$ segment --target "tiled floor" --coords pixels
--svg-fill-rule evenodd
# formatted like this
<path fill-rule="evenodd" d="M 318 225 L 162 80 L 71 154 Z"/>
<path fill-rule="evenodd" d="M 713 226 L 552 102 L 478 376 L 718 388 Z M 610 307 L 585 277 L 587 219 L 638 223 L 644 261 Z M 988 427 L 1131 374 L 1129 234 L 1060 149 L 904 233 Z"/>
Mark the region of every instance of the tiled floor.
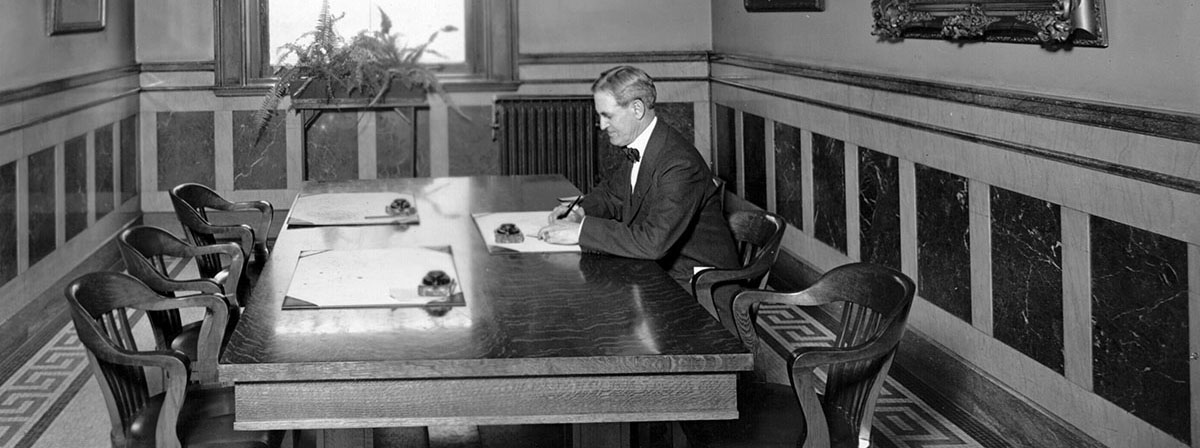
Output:
<path fill-rule="evenodd" d="M 109 447 L 108 435 L 109 425 L 104 403 L 88 365 L 86 353 L 76 336 L 72 325 L 68 322 L 40 348 L 30 348 L 20 355 L 25 360 L 0 367 L 0 448 Z M 992 431 L 975 422 L 966 413 L 945 404 L 932 395 L 909 373 L 894 368 L 877 404 L 873 441 L 875 446 L 903 448 L 962 447 L 983 447 L 992 448 L 1008 446 Z M 759 315 L 771 320 L 775 329 L 797 344 L 827 344 L 834 338 L 823 315 L 807 313 L 796 308 L 780 307 L 762 310 Z M 148 344 L 153 341 L 144 319 L 139 319 L 135 328 L 140 342 Z"/>

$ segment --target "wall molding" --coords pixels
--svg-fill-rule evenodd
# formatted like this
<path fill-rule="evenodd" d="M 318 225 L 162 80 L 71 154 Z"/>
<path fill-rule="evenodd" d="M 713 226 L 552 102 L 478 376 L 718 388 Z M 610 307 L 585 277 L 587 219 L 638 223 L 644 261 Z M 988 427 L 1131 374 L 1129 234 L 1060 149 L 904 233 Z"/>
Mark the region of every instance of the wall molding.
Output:
<path fill-rule="evenodd" d="M 518 65 L 584 64 L 599 63 L 615 64 L 620 63 L 650 63 L 673 62 L 708 62 L 710 58 L 710 53 L 706 51 L 664 51 L 660 52 L 595 52 L 563 53 L 521 53 L 518 57 Z"/>
<path fill-rule="evenodd" d="M 140 64 L 140 72 L 213 72 L 215 69 L 215 62 L 211 60 L 206 61 L 194 61 L 172 62 L 158 62 L 144 63 Z"/>
<path fill-rule="evenodd" d="M 7 128 L 0 129 L 0 136 L 44 123 L 92 108 L 96 107 L 131 96 L 137 95 L 141 92 L 140 88 L 135 87 L 124 91 L 118 92 L 109 96 L 68 108 L 27 120 L 21 122 Z"/>
<path fill-rule="evenodd" d="M 0 91 L 0 105 L 8 104 L 32 99 L 73 89 L 103 82 L 128 76 L 139 74 L 139 65 L 134 63 L 129 65 L 61 78 L 29 86 Z"/>
<path fill-rule="evenodd" d="M 1195 143 L 1200 143 L 1200 115 L 1140 108 L 1012 91 L 906 78 L 805 64 L 745 55 L 714 53 L 709 61 L 713 64 L 720 64 L 766 71 L 800 77 L 840 83 L 854 86 L 941 100 L 1121 131 Z M 724 82 L 715 78 L 713 82 Z"/>
<path fill-rule="evenodd" d="M 897 117 L 891 115 L 860 109 L 839 104 L 760 87 L 731 80 L 713 79 L 713 83 L 732 87 L 786 100 L 808 104 L 870 119 L 893 124 L 983 145 L 1003 150 L 1032 156 L 1081 167 L 1121 177 L 1144 182 L 1194 194 L 1200 194 L 1200 181 L 1175 176 L 1064 152 L 1006 140 L 950 128 Z"/>

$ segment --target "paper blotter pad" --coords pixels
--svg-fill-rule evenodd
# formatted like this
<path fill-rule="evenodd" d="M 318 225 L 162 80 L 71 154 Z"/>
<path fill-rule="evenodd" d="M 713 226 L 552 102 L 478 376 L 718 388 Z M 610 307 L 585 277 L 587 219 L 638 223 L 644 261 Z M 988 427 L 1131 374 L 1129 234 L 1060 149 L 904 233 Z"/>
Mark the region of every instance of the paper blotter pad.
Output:
<path fill-rule="evenodd" d="M 465 302 L 450 247 L 412 247 L 400 248 L 356 250 L 318 250 L 301 252 L 283 305 L 283 309 L 345 308 L 382 307 L 463 306 Z M 421 296 L 417 291 L 427 273 L 434 270 L 444 271 L 455 283 L 454 293 L 446 297 Z"/>
<path fill-rule="evenodd" d="M 414 224 L 419 222 L 419 215 L 414 197 L 410 194 L 386 192 L 371 192 L 367 193 L 324 193 L 297 197 L 287 223 L 292 226 L 378 225 L 395 224 Z M 413 205 L 412 214 L 400 215 L 389 215 L 384 209 L 396 199 L 404 199 Z"/>

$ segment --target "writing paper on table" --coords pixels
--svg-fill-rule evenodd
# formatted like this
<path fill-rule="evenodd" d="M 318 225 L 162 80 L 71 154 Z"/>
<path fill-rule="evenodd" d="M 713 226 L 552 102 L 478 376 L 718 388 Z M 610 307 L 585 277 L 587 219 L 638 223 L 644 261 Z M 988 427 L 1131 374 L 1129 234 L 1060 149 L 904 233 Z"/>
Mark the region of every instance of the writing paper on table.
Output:
<path fill-rule="evenodd" d="M 580 247 L 576 245 L 560 245 L 547 243 L 536 238 L 537 231 L 547 225 L 551 210 L 544 211 L 518 212 L 477 213 L 472 216 L 484 242 L 487 246 L 490 253 L 513 253 L 580 252 Z M 516 225 L 524 236 L 523 241 L 519 243 L 496 243 L 495 230 L 506 222 Z"/>

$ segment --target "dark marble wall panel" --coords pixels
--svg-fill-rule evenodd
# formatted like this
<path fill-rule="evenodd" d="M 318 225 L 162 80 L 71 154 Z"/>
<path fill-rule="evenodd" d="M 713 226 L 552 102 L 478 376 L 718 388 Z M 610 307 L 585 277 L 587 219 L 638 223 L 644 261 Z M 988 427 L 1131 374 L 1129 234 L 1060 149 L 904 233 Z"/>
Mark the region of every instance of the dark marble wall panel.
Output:
<path fill-rule="evenodd" d="M 428 145 L 428 135 L 417 135 L 416 111 L 410 107 L 397 110 L 391 111 L 379 111 L 376 115 L 376 146 L 377 170 L 376 174 L 378 178 L 405 178 L 416 177 L 415 165 L 418 141 L 424 141 Z"/>
<path fill-rule="evenodd" d="M 802 184 L 802 164 L 801 160 L 802 134 L 800 129 L 784 124 L 776 122 L 774 127 L 775 137 L 775 170 L 776 210 L 789 224 L 798 229 L 803 229 Z"/>
<path fill-rule="evenodd" d="M 767 206 L 766 162 L 765 145 L 765 120 L 761 117 L 748 113 L 743 113 L 743 157 L 745 168 L 745 187 L 744 198 L 750 202 L 763 208 Z"/>
<path fill-rule="evenodd" d="M 916 165 L 917 232 L 918 238 L 918 295 L 968 323 L 972 321 L 970 277 L 969 196 L 969 186 L 966 178 L 921 165 Z"/>
<path fill-rule="evenodd" d="M 93 133 L 94 137 L 95 169 L 95 197 L 96 219 L 101 219 L 115 208 L 114 187 L 115 176 L 114 167 L 113 127 L 109 124 L 96 129 Z"/>
<path fill-rule="evenodd" d="M 814 224 L 814 234 L 817 239 L 845 253 L 847 248 L 845 185 L 845 163 L 844 142 L 836 139 L 813 133 L 812 138 L 813 142 Z"/>
<path fill-rule="evenodd" d="M 886 266 L 900 270 L 900 261 L 899 166 L 897 157 L 860 147 L 859 157 L 860 256 L 861 260 Z"/>
<path fill-rule="evenodd" d="M 680 133 L 689 143 L 695 144 L 695 117 L 693 103 L 687 102 L 685 103 L 657 103 L 655 106 L 656 116 L 664 123 L 670 126 Z"/>
<path fill-rule="evenodd" d="M 0 286 L 15 278 L 18 271 L 17 248 L 17 230 L 16 197 L 17 193 L 16 162 L 11 162 L 0 166 Z"/>
<path fill-rule="evenodd" d="M 158 191 L 165 191 L 183 183 L 198 183 L 211 187 L 215 187 L 215 170 L 214 113 L 210 111 L 198 112 L 157 112 L 157 141 Z"/>
<path fill-rule="evenodd" d="M 1096 393 L 1190 445 L 1190 403 L 1187 272 L 1188 268 L 1186 243 L 1094 216 L 1091 221 L 1093 356 L 1094 389 Z"/>
<path fill-rule="evenodd" d="M 29 237 L 29 265 L 32 266 L 54 250 L 56 246 L 55 234 L 56 230 L 55 159 L 54 147 L 50 147 L 28 156 L 28 173 L 29 217 L 28 221 Z"/>
<path fill-rule="evenodd" d="M 121 202 L 123 203 L 139 193 L 138 153 L 140 146 L 138 131 L 138 116 L 134 115 L 120 120 L 120 157 L 119 155 Z"/>
<path fill-rule="evenodd" d="M 500 175 L 499 153 L 498 143 L 492 141 L 491 134 L 492 106 L 461 106 L 463 114 L 449 113 L 449 173 L 453 176 L 478 175 Z"/>
<path fill-rule="evenodd" d="M 256 142 L 258 132 L 253 119 L 255 111 L 233 111 L 233 181 L 235 190 L 262 189 L 287 189 L 286 133 L 286 117 L 284 113 L 275 114 Z"/>
<path fill-rule="evenodd" d="M 716 175 L 725 182 L 725 188 L 728 193 L 738 194 L 737 181 L 738 169 L 736 155 L 736 138 L 735 111 L 728 107 L 717 105 L 713 125 L 716 135 L 716 139 L 714 143 L 715 153 Z"/>
<path fill-rule="evenodd" d="M 329 111 L 321 114 L 306 132 L 305 163 L 305 180 L 325 181 L 358 179 L 358 113 L 354 111 L 340 112 Z"/>
<path fill-rule="evenodd" d="M 992 186 L 991 192 L 994 329 L 994 337 L 1059 373 L 1064 372 L 1062 299 L 1063 295 L 1061 257 L 1061 219 L 1058 205 Z"/>
<path fill-rule="evenodd" d="M 65 197 L 65 237 L 68 241 L 87 227 L 88 208 L 87 193 L 87 169 L 86 134 L 67 140 L 64 145 L 64 175 Z"/>

